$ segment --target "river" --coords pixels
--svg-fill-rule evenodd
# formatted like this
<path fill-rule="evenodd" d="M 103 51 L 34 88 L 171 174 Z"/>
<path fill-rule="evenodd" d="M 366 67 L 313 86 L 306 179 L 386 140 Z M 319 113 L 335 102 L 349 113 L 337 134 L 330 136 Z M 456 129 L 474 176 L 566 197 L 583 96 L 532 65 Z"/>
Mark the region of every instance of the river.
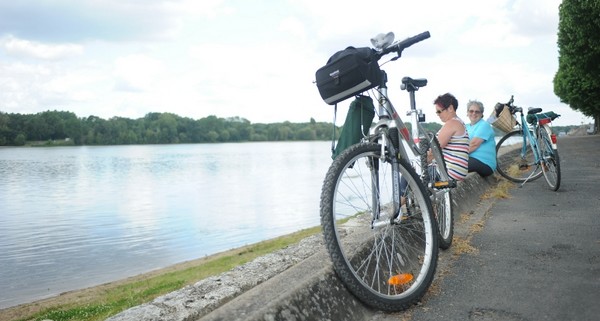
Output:
<path fill-rule="evenodd" d="M 102 284 L 307 228 L 319 225 L 319 198 L 322 181 L 331 162 L 330 142 L 270 142 L 214 144 L 58 147 L 0 147 L 0 309 L 45 298 L 67 291 Z"/>

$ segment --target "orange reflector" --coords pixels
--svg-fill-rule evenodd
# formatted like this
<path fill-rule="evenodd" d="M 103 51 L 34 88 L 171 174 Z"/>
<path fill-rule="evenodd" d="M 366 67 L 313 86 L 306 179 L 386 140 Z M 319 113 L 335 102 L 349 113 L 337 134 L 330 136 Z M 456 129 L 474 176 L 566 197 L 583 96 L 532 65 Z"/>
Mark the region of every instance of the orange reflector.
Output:
<path fill-rule="evenodd" d="M 434 187 L 438 187 L 439 188 L 443 187 L 447 187 L 449 186 L 449 182 L 445 181 L 438 181 L 434 183 Z"/>
<path fill-rule="evenodd" d="M 551 119 L 549 118 L 543 118 L 545 119 L 540 119 L 539 121 L 539 125 L 541 126 L 547 124 L 551 122 Z"/>
<path fill-rule="evenodd" d="M 409 282 L 413 279 L 413 275 L 408 273 L 404 273 L 402 274 L 398 274 L 393 276 L 389 278 L 388 283 L 391 285 L 401 285 L 405 284 Z"/>

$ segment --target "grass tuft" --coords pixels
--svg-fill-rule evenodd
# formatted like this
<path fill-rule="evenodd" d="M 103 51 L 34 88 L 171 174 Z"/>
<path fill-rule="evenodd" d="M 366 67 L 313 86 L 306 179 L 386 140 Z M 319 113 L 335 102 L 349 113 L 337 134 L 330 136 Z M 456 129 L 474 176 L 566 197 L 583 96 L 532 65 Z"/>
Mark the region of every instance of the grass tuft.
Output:
<path fill-rule="evenodd" d="M 489 199 L 493 198 L 500 199 L 507 199 L 511 198 L 509 193 L 510 189 L 514 188 L 515 186 L 513 183 L 503 178 L 498 178 L 498 182 L 495 187 L 492 188 L 481 197 L 483 199 Z"/>
<path fill-rule="evenodd" d="M 452 246 L 453 252 L 454 255 L 471 254 L 475 255 L 479 253 L 479 250 L 470 244 L 470 240 L 459 237 L 454 237 Z"/>

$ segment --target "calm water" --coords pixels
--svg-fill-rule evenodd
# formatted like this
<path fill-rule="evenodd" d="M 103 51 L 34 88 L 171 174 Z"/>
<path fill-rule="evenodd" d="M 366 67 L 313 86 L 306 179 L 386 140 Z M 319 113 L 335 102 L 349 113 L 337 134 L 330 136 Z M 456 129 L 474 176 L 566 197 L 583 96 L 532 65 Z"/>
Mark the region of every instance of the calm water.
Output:
<path fill-rule="evenodd" d="M 330 162 L 330 142 L 270 143 L 81 147 L 29 148 L 0 148 L 0 309 L 55 295 L 62 292 L 108 282 L 281 235 L 319 224 L 318 208 L 321 184 Z"/>

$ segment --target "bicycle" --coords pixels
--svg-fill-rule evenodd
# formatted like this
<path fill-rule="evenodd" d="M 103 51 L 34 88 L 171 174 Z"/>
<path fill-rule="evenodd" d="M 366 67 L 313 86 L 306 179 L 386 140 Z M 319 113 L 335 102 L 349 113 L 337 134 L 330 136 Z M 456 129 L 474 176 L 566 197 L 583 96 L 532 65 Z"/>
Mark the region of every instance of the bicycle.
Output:
<path fill-rule="evenodd" d="M 417 155 L 423 160 L 426 156 L 425 144 L 430 144 L 434 161 L 440 168 L 439 179 L 430 186 L 449 187 L 453 184 L 448 177 L 439 144 L 433 135 L 427 135 L 418 146 L 389 99 L 387 93 L 387 74 L 377 66 L 377 71 L 381 73 L 374 87 L 355 89 L 351 96 L 370 90 L 376 95 L 378 120 L 360 142 L 349 147 L 335 158 L 326 175 L 321 192 L 320 213 L 325 243 L 337 275 L 349 290 L 364 303 L 372 307 L 387 311 L 400 311 L 412 305 L 424 295 L 433 280 L 437 264 L 439 245 L 438 229 L 432 205 L 430 191 L 410 163 L 411 158 Z M 404 49 L 430 37 L 429 31 L 394 43 L 393 38 L 375 46 L 369 61 L 377 64 L 380 59 L 391 52 L 398 55 L 389 61 L 397 61 Z M 411 98 L 411 107 L 414 107 L 414 91 L 427 84 L 425 79 L 412 79 L 407 77 L 402 81 Z M 331 104 L 347 97 L 347 93 L 334 93 L 338 98 L 325 101 Z M 325 72 L 332 77 L 341 73 L 336 67 Z M 404 189 L 400 187 L 402 179 L 406 182 Z"/>
<path fill-rule="evenodd" d="M 552 112 L 542 113 L 542 108 L 529 108 L 525 117 L 523 107 L 514 106 L 514 97 L 512 96 L 504 108 L 508 108 L 511 115 L 520 114 L 519 119 L 516 123 L 517 127 L 502 137 L 496 145 L 497 157 L 497 172 L 510 181 L 521 183 L 520 188 L 527 182 L 537 179 L 543 175 L 550 189 L 556 192 L 559 188 L 561 180 L 560 161 L 557 146 L 557 136 L 551 132 L 550 122 L 558 116 Z"/>

